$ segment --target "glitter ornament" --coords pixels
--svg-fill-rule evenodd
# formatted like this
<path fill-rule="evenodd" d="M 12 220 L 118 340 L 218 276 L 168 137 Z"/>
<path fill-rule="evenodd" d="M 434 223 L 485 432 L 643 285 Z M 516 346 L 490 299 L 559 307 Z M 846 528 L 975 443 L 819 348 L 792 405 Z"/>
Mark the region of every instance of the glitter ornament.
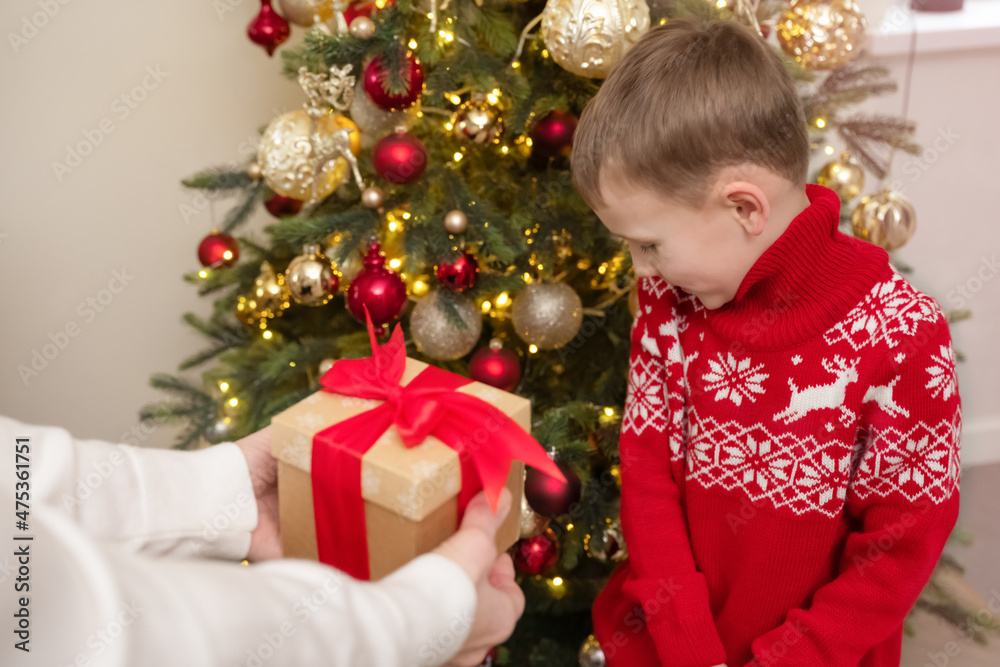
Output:
<path fill-rule="evenodd" d="M 479 269 L 477 259 L 470 253 L 466 252 L 451 262 L 444 262 L 437 266 L 436 271 L 437 278 L 442 286 L 450 290 L 461 292 L 474 287 Z"/>
<path fill-rule="evenodd" d="M 552 529 L 547 529 L 544 533 L 530 538 L 520 540 L 512 547 L 513 553 L 513 560 L 516 570 L 524 574 L 533 575 L 539 575 L 553 567 L 559 559 L 560 552 L 559 543 L 557 537 Z"/>
<path fill-rule="evenodd" d="M 473 349 L 478 341 L 482 331 L 482 316 L 474 302 L 468 298 L 442 290 L 436 290 L 420 300 L 414 308 L 410 316 L 410 332 L 418 350 L 430 357 L 442 360 L 454 360 L 463 357 Z M 459 318 L 465 325 L 464 329 L 457 326 L 445 309 L 450 307 L 457 311 Z"/>
<path fill-rule="evenodd" d="M 541 349 L 550 350 L 564 346 L 574 338 L 578 332 L 583 319 L 583 309 L 581 299 L 569 285 L 559 282 L 536 282 L 529 285 L 515 297 L 512 307 L 512 318 L 515 331 L 522 340 Z"/>
<path fill-rule="evenodd" d="M 835 191 L 842 200 L 850 200 L 857 196 L 864 187 L 865 175 L 863 168 L 853 160 L 849 151 L 844 151 L 838 158 L 824 165 L 817 174 L 817 183 Z"/>
<path fill-rule="evenodd" d="M 894 250 L 904 245 L 915 234 L 916 222 L 916 212 L 911 202 L 903 194 L 886 187 L 879 193 L 867 195 L 861 199 L 851 215 L 852 229 L 855 236 L 870 242 L 888 251 Z"/>
<path fill-rule="evenodd" d="M 404 57 L 401 78 L 405 89 L 396 93 L 386 91 L 385 86 L 390 78 L 388 69 L 384 58 L 380 55 L 371 59 L 365 67 L 362 79 L 364 91 L 372 102 L 382 109 L 388 111 L 397 111 L 412 106 L 418 99 L 423 91 L 424 77 L 423 69 L 418 59 L 411 53 L 407 52 Z"/>
<path fill-rule="evenodd" d="M 777 23 L 777 38 L 782 49 L 807 70 L 827 70 L 839 68 L 857 56 L 865 42 L 867 26 L 866 18 L 854 0 L 792 0 Z"/>
<path fill-rule="evenodd" d="M 269 319 L 280 317 L 290 304 L 290 295 L 283 276 L 275 272 L 269 262 L 263 261 L 260 272 L 254 283 L 248 295 L 240 296 L 237 305 L 237 317 L 247 324 L 263 323 Z"/>

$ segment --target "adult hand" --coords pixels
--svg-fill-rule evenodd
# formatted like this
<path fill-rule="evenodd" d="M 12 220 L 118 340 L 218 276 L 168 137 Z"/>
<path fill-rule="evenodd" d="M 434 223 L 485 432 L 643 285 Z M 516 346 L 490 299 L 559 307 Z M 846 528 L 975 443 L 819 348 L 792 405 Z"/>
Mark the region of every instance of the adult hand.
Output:
<path fill-rule="evenodd" d="M 235 442 L 246 458 L 258 510 L 258 525 L 251 533 L 251 541 L 247 557 L 252 562 L 283 558 L 283 553 L 280 539 L 279 526 L 277 482 L 277 462 L 271 453 L 271 426 L 258 431 Z"/>
<path fill-rule="evenodd" d="M 523 613 L 525 605 L 524 595 L 514 578 L 513 562 L 508 554 L 497 555 L 495 536 L 498 528 L 511 509 L 512 501 L 510 492 L 505 488 L 501 493 L 497 514 L 494 515 L 483 492 L 474 497 L 468 505 L 459 530 L 434 551 L 456 562 L 475 584 L 477 591 L 477 607 L 472 629 L 464 645 L 457 655 L 448 663 L 446 667 L 474 667 L 481 664 L 489 649 L 507 640 L 512 634 L 517 621 Z"/>

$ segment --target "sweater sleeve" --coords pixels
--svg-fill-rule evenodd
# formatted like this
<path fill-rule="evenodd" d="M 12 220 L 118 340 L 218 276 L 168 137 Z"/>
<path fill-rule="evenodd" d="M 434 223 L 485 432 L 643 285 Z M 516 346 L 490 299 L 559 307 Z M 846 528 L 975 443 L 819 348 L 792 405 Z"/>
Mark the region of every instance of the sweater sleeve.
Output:
<path fill-rule="evenodd" d="M 945 315 L 936 307 L 936 318 L 887 353 L 887 368 L 880 382 L 867 389 L 861 420 L 862 426 L 844 511 L 860 528 L 847 536 L 838 576 L 815 593 L 808 608 L 791 610 L 783 624 L 752 642 L 754 658 L 747 666 L 836 665 L 858 664 L 867 651 L 899 629 L 930 576 L 959 515 L 959 498 L 961 411 L 951 340 Z"/>
<path fill-rule="evenodd" d="M 683 372 L 672 293 L 659 278 L 640 281 L 638 317 L 633 322 L 627 397 L 620 444 L 622 492 L 621 517 L 623 536 L 628 547 L 631 571 L 621 590 L 642 605 L 646 623 L 662 665 L 672 667 L 705 667 L 724 663 L 727 657 L 711 614 L 706 580 L 695 566 L 679 483 L 683 483 L 683 463 L 681 421 L 684 401 Z"/>
<path fill-rule="evenodd" d="M 16 634 L 0 648 L 0 664 L 29 666 L 78 665 L 165 667 L 209 667 L 239 665 L 276 667 L 329 666 L 431 667 L 448 661 L 461 649 L 473 626 L 477 597 L 473 583 L 458 565 L 437 553 L 424 554 L 378 582 L 362 582 L 324 564 L 287 558 L 248 566 L 215 560 L 148 556 L 94 540 L 64 514 L 44 505 L 31 511 L 31 541 L 12 541 L 13 521 L 5 521 L 0 533 L 5 545 L 16 545 L 26 550 L 17 594 L 12 576 L 0 597 L 0 613 L 9 619 L 22 609 L 24 636 Z M 7 488 L 0 486 L 0 499 L 6 507 L 14 504 Z M 5 567 L 17 573 L 18 559 L 12 555 Z M 26 640 L 23 651 L 15 645 Z"/>
<path fill-rule="evenodd" d="M 257 507 L 245 458 L 235 443 L 224 443 L 196 451 L 163 450 L 91 440 L 76 440 L 63 428 L 28 425 L 0 415 L 0 436 L 6 444 L 18 437 L 30 438 L 30 497 L 32 505 L 44 504 L 75 522 L 85 532 L 99 540 L 117 543 L 127 550 L 153 555 L 193 556 L 242 559 L 249 549 L 250 533 L 257 525 Z"/>

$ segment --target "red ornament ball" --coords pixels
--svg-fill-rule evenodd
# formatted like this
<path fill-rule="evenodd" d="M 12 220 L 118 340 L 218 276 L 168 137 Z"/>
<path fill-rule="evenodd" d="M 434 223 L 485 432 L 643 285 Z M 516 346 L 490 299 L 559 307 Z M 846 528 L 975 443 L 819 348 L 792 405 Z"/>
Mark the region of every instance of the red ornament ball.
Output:
<path fill-rule="evenodd" d="M 374 147 L 372 154 L 374 169 L 383 179 L 392 184 L 407 184 L 412 183 L 419 179 L 425 168 L 427 160 L 427 153 L 425 148 L 419 140 L 406 132 L 396 132 L 381 139 Z"/>
<path fill-rule="evenodd" d="M 358 321 L 365 323 L 365 305 L 375 326 L 392 323 L 401 316 L 407 304 L 406 284 L 399 275 L 384 266 L 385 258 L 380 255 L 380 244 L 371 243 L 363 260 L 364 267 L 351 283 L 346 295 L 347 308 Z"/>
<path fill-rule="evenodd" d="M 479 271 L 478 262 L 472 254 L 465 252 L 454 261 L 450 263 L 444 262 L 437 267 L 437 276 L 442 286 L 457 292 L 462 292 L 475 286 L 476 277 Z"/>
<path fill-rule="evenodd" d="M 288 22 L 271 8 L 271 0 L 262 0 L 261 10 L 248 26 L 247 33 L 250 40 L 264 48 L 270 57 L 278 46 L 288 39 L 290 32 L 290 28 Z"/>
<path fill-rule="evenodd" d="M 198 248 L 198 258 L 203 267 L 215 268 L 232 266 L 239 259 L 239 248 L 235 238 L 223 233 L 211 233 L 202 240 Z"/>
<path fill-rule="evenodd" d="M 532 467 L 528 467 L 524 485 L 524 492 L 529 505 L 537 512 L 543 516 L 559 515 L 568 513 L 571 507 L 580 500 L 581 488 L 581 481 L 571 467 L 560 461 L 556 461 L 556 465 L 566 478 L 566 482 L 561 481 L 546 474 Z"/>
<path fill-rule="evenodd" d="M 558 538 L 550 528 L 543 533 L 534 537 L 519 540 L 513 547 L 513 560 L 515 567 L 519 572 L 530 575 L 539 575 L 554 566 L 558 560 L 560 553 Z"/>
<path fill-rule="evenodd" d="M 474 380 L 509 392 L 513 391 L 519 381 L 520 369 L 519 359 L 516 353 L 501 346 L 497 340 L 495 346 L 492 340 L 490 346 L 482 348 L 475 352 L 469 362 L 470 377 Z"/>
<path fill-rule="evenodd" d="M 370 18 L 373 12 L 378 8 L 376 2 L 354 2 L 344 10 L 344 17 L 347 25 L 351 24 L 355 18 L 362 16 Z M 395 4 L 394 0 L 389 0 L 383 5 L 388 6 Z"/>
<path fill-rule="evenodd" d="M 274 217 L 281 218 L 292 216 L 298 214 L 301 210 L 303 206 L 303 201 L 275 193 L 265 201 L 265 207 Z"/>
<path fill-rule="evenodd" d="M 374 57 L 365 67 L 363 75 L 363 87 L 370 100 L 379 107 L 387 111 L 395 111 L 413 106 L 423 91 L 424 75 L 422 67 L 418 59 L 408 51 L 404 57 L 401 79 L 405 87 L 403 92 L 393 94 L 386 91 L 385 87 L 389 79 L 389 71 L 381 55 Z"/>
<path fill-rule="evenodd" d="M 578 121 L 577 116 L 565 111 L 555 110 L 538 121 L 531 132 L 533 152 L 552 158 L 568 156 L 572 149 L 572 140 Z"/>

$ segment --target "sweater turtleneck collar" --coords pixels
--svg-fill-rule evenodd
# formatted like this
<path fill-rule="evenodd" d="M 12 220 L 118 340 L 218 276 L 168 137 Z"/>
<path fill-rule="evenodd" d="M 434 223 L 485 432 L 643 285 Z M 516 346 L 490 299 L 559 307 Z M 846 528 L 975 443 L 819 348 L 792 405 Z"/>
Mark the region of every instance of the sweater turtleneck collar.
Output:
<path fill-rule="evenodd" d="M 707 326 L 742 349 L 753 350 L 778 350 L 796 345 L 823 332 L 836 323 L 868 293 L 875 284 L 892 276 L 886 250 L 838 231 L 841 203 L 834 190 L 815 184 L 806 184 L 805 188 L 810 204 L 796 216 L 778 239 L 763 252 L 744 277 L 733 299 L 716 310 L 705 310 Z"/>

